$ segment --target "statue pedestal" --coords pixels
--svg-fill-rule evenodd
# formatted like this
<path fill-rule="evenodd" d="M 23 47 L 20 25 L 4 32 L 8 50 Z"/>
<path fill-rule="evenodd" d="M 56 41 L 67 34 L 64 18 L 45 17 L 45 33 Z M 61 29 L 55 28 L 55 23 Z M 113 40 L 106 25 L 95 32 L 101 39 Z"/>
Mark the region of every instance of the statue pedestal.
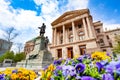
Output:
<path fill-rule="evenodd" d="M 45 48 L 44 41 L 45 41 L 45 37 L 39 37 L 39 39 L 36 39 L 35 44 L 34 50 L 31 52 L 26 56 L 26 60 L 24 60 L 20 62 L 18 62 L 16 67 L 23 67 L 31 69 L 35 70 L 33 69 L 38 70 L 39 70 L 44 68 L 49 65 L 53 62 L 53 58 L 51 53 L 46 49 L 48 48 Z M 37 53 L 37 56 L 33 59 L 29 59 L 30 55 L 36 55 Z"/>

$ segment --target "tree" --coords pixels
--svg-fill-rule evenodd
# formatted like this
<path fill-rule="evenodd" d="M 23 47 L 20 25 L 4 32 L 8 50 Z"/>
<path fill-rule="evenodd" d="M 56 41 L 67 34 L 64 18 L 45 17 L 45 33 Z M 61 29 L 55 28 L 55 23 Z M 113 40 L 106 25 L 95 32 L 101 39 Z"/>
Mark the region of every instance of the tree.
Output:
<path fill-rule="evenodd" d="M 12 59 L 13 61 L 14 57 L 14 52 L 12 51 L 7 51 L 4 55 L 5 59 Z"/>
<path fill-rule="evenodd" d="M 0 63 L 2 63 L 4 61 L 5 57 L 4 53 L 3 55 L 0 56 Z"/>
<path fill-rule="evenodd" d="M 14 61 L 17 62 L 18 62 L 25 59 L 26 57 L 25 53 L 23 52 L 16 54 L 14 58 Z"/>
<path fill-rule="evenodd" d="M 5 58 L 6 59 L 12 59 L 13 61 L 14 57 L 14 52 L 12 51 L 8 51 L 6 52 L 2 55 L 0 57 L 0 62 L 3 62 Z"/>
<path fill-rule="evenodd" d="M 119 53 L 120 55 L 120 34 L 118 35 L 116 35 L 115 38 L 116 44 L 113 48 L 113 52 L 115 53 Z"/>
<path fill-rule="evenodd" d="M 17 43 L 18 53 L 20 53 L 21 52 L 23 48 L 23 44 L 21 43 Z"/>
<path fill-rule="evenodd" d="M 6 40 L 8 41 L 9 45 L 9 51 L 11 47 L 11 44 L 12 40 L 16 38 L 18 36 L 18 32 L 15 31 L 17 30 L 13 27 L 9 27 L 11 28 L 6 28 L 8 29 L 4 30 L 5 34 L 3 35 Z"/>

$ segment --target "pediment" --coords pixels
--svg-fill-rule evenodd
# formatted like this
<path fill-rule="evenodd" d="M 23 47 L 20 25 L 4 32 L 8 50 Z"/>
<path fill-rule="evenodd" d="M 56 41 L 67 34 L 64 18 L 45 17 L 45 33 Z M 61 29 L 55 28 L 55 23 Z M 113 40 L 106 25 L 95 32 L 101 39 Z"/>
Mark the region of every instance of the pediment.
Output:
<path fill-rule="evenodd" d="M 70 11 L 66 12 L 54 21 L 50 24 L 53 26 L 64 21 L 68 20 L 83 14 L 88 13 L 89 13 L 89 10 L 87 9 L 81 9 L 83 10 L 78 10 Z"/>

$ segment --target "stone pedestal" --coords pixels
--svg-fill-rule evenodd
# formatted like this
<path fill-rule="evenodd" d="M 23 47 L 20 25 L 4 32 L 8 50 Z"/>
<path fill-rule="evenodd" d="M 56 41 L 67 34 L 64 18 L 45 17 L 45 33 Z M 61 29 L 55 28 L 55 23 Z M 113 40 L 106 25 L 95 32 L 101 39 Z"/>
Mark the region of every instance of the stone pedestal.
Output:
<path fill-rule="evenodd" d="M 45 45 L 45 37 L 41 36 L 43 37 L 36 38 L 34 50 L 31 52 L 26 56 L 26 60 L 24 60 L 20 62 L 18 62 L 16 67 L 23 67 L 31 69 L 35 70 L 33 69 L 38 70 L 39 70 L 44 68 L 49 65 L 53 62 L 53 58 L 52 55 L 47 49 Z M 29 59 L 30 55 L 37 55 L 34 59 L 30 59 L 30 57 Z"/>

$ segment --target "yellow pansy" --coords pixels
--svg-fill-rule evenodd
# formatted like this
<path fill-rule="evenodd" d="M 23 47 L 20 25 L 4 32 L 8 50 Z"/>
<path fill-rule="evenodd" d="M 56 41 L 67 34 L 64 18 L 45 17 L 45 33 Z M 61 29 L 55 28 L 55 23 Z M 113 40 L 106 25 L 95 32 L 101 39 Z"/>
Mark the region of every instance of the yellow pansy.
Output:
<path fill-rule="evenodd" d="M 106 55 L 106 52 L 99 52 L 97 51 L 95 52 L 90 56 L 94 59 L 99 60 L 103 60 L 110 59 L 110 57 Z"/>

